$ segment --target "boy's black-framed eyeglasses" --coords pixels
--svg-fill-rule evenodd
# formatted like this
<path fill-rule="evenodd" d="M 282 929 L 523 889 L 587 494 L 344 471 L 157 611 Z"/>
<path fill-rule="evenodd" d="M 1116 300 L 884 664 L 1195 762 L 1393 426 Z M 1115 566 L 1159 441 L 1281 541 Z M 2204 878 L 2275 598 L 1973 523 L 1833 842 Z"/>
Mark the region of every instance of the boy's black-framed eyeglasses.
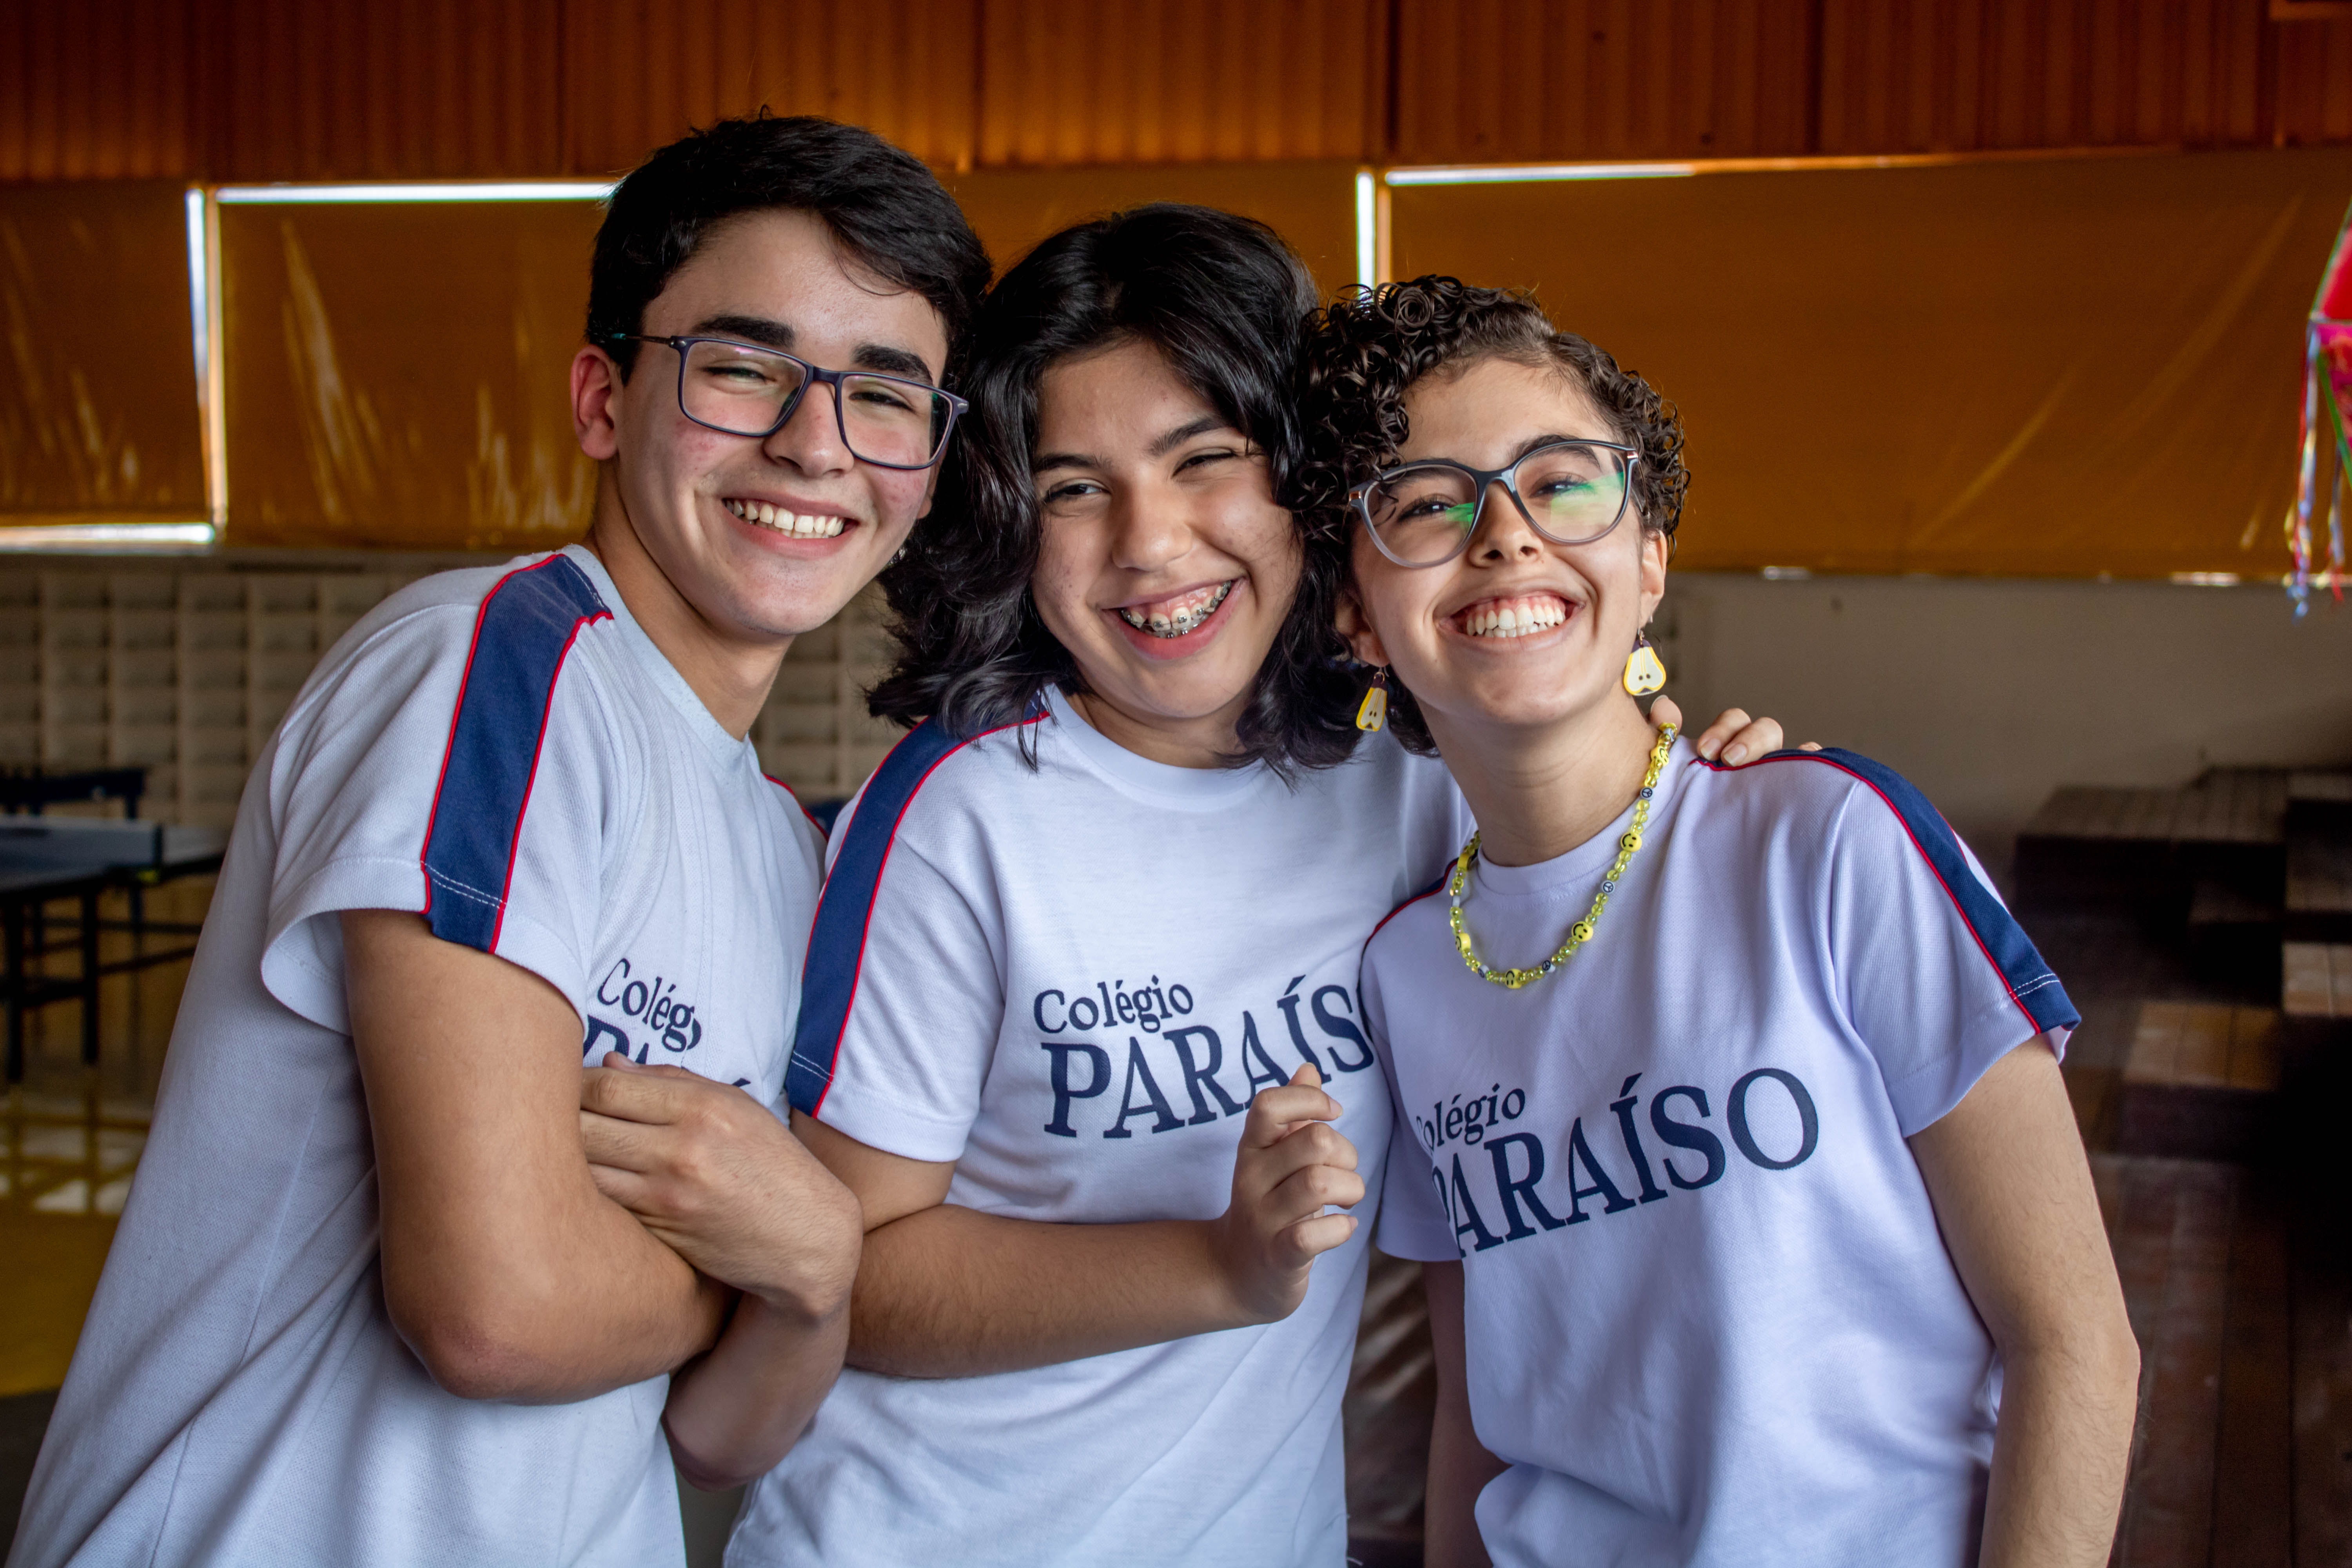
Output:
<path fill-rule="evenodd" d="M 676 350 L 680 363 L 677 388 L 680 411 L 691 422 L 725 434 L 764 439 L 788 424 L 812 384 L 831 384 L 840 435 L 853 457 L 877 467 L 908 471 L 930 468 L 942 458 L 956 419 L 970 407 L 966 400 L 921 381 L 869 372 L 828 370 L 781 351 L 717 337 L 669 337 L 615 331 L 605 334 L 608 341 L 662 344 Z"/>
<path fill-rule="evenodd" d="M 1375 545 L 1391 561 L 1408 569 L 1445 564 L 1465 552 L 1476 533 L 1490 487 L 1500 484 L 1528 525 L 1546 540 L 1563 546 L 1593 542 L 1614 530 L 1627 508 L 1638 448 L 1614 442 L 1574 438 L 1537 446 L 1503 468 L 1486 471 L 1444 458 L 1418 461 L 1384 470 L 1350 496 Z"/>

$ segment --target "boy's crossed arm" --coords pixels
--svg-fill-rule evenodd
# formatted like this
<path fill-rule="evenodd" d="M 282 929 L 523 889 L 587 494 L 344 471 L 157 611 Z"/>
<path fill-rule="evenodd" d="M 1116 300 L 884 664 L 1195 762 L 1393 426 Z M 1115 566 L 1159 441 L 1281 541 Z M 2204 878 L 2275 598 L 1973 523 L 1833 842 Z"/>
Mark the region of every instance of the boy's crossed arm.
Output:
<path fill-rule="evenodd" d="M 445 1391 L 467 1398 L 551 1404 L 583 1399 L 674 1370 L 714 1345 L 737 1292 L 702 1272 L 601 1188 L 583 1145 L 579 1018 L 558 990 L 519 965 L 436 937 L 415 913 L 354 910 L 341 916 L 352 1029 L 373 1131 L 381 1216 L 383 1289 L 391 1322 Z M 771 1279 L 803 1285 L 809 1320 L 826 1316 L 824 1279 L 836 1274 L 844 1299 L 857 1251 L 855 1205 L 766 1110 L 727 1085 L 663 1085 L 655 1099 L 701 1106 L 696 1089 L 766 1123 L 770 1137 L 735 1139 L 737 1163 L 711 1174 L 710 1190 L 765 1197 L 732 1217 L 739 1244 L 767 1261 Z M 813 1363 L 819 1395 L 839 1366 L 839 1332 L 797 1321 L 779 1331 L 767 1312 L 734 1311 L 729 1331 Z"/>
<path fill-rule="evenodd" d="M 580 1022 L 563 996 L 543 979 L 509 962 L 437 938 L 415 913 L 351 910 L 341 916 L 352 1029 L 373 1137 L 381 1218 L 381 1272 L 386 1307 L 394 1326 L 444 1389 L 461 1397 L 550 1404 L 585 1398 L 669 1371 L 712 1342 L 729 1294 L 697 1272 L 594 1187 L 578 1136 Z"/>

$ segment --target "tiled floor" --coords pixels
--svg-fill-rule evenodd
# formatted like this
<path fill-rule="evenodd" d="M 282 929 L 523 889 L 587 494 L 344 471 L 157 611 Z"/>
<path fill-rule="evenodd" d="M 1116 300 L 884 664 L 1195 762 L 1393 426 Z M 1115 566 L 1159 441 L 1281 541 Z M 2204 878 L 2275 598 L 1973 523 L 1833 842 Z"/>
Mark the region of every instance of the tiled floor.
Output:
<path fill-rule="evenodd" d="M 79 1060 L 79 1005 L 68 1002 L 26 1015 L 26 1080 L 13 1089 L 0 1090 L 0 1254 L 15 1264 L 0 1294 L 0 1396 L 56 1387 L 61 1379 L 142 1147 L 186 964 L 177 963 L 102 982 L 100 1060 L 94 1069 Z M 146 895 L 149 917 L 161 921 L 201 920 L 210 892 L 208 881 L 168 886 Z M 102 957 L 111 962 L 132 952 L 133 937 L 116 931 L 104 937 Z M 58 973 L 70 973 L 77 960 L 69 952 L 50 960 Z M 128 915 L 127 904 L 116 895 L 105 911 L 113 920 Z M 184 937 L 148 938 L 157 945 L 180 945 Z"/>

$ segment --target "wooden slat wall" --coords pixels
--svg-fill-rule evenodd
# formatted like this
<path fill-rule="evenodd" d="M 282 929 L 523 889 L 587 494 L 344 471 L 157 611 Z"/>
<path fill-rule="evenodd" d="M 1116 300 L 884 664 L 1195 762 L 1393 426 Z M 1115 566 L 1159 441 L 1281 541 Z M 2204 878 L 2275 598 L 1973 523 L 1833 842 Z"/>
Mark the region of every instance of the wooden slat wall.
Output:
<path fill-rule="evenodd" d="M 694 123 L 765 104 L 867 123 L 943 168 L 1249 160 L 1411 162 L 1881 153 L 2115 145 L 2258 146 L 2352 141 L 2352 20 L 2272 20 L 2267 0 L 0 0 L 0 180 L 123 177 L 228 179 L 542 176 L 620 170 Z"/>
<path fill-rule="evenodd" d="M 549 0 L 562 6 L 561 55 L 565 86 L 563 172 L 618 172 L 699 123 L 767 105 L 779 113 L 812 113 L 867 125 L 933 163 L 949 168 L 969 166 L 973 157 L 980 7 L 954 0 L 663 0 L 663 4 L 625 4 L 619 0 Z"/>
<path fill-rule="evenodd" d="M 559 40 L 564 0 L 369 0 L 363 5 L 324 6 L 309 0 L 197 0 L 204 72 L 190 100 L 203 108 L 199 132 L 206 160 L 201 173 L 218 179 L 440 178 L 560 168 L 563 151 Z"/>
<path fill-rule="evenodd" d="M 2352 21 L 2338 21 L 2322 25 L 2300 24 L 2305 31 L 2279 53 L 2274 115 L 2278 136 L 2284 141 L 2307 142 L 2352 141 Z"/>
<path fill-rule="evenodd" d="M 1416 163 L 1795 155 L 1808 150 L 1808 47 L 1816 0 L 1681 0 L 1667 5 L 1643 0 L 1457 0 L 1452 5 L 1405 5 L 1399 9 L 1398 88 L 1393 162 Z"/>
<path fill-rule="evenodd" d="M 58 179 L 184 176 L 206 166 L 205 151 L 194 143 L 197 20 L 190 0 L 112 0 L 84 5 L 56 0 L 0 0 L 0 179 Z"/>
<path fill-rule="evenodd" d="M 1113 5 L 1093 0 L 1036 0 L 986 6 L 980 113 L 982 162 L 1010 164 L 1344 159 L 1375 156 L 1386 115 L 1388 6 L 1378 0 L 1139 0 Z"/>
<path fill-rule="evenodd" d="M 2131 145 L 2241 146 L 2268 143 L 2278 128 L 2267 100 L 2266 76 L 2291 58 L 2299 63 L 2349 30 L 2339 25 L 2269 23 L 2261 5 L 2245 0 L 2168 0 L 2162 4 L 2129 4 L 2123 0 L 1829 0 L 1822 11 L 1819 152 L 1850 153 Z"/>

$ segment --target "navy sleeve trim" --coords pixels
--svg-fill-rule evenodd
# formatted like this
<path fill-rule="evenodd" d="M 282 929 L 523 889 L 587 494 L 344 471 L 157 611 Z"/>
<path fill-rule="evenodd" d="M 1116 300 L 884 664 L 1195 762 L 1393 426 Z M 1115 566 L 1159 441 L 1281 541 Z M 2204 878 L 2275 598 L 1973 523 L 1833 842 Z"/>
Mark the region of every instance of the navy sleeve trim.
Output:
<path fill-rule="evenodd" d="M 876 896 L 902 819 L 923 784 L 948 757 L 979 739 L 1041 721 L 1048 711 L 1042 704 L 1025 719 L 959 740 L 929 719 L 895 745 L 865 787 L 828 873 L 819 900 L 804 967 L 800 1014 L 785 1078 L 786 1096 L 792 1107 L 812 1117 L 818 1116 L 829 1089 L 858 986 Z"/>
<path fill-rule="evenodd" d="M 1361 1010 L 1361 993 L 1365 970 L 1369 961 L 1370 946 L 1390 922 L 1413 905 L 1436 894 L 1446 887 L 1452 871 L 1451 866 L 1432 884 L 1409 897 L 1393 909 L 1378 922 L 1360 948 L 1357 984 L 1360 1016 Z M 1394 1100 L 1395 1084 L 1391 1085 Z"/>
<path fill-rule="evenodd" d="M 2080 1016 L 2056 977 L 2007 908 L 1985 888 L 1969 867 L 1955 833 L 1925 795 L 1893 769 L 1847 751 L 1832 749 L 1817 752 L 1784 750 L 1746 765 L 1750 768 L 1780 762 L 1811 762 L 1833 767 L 1871 789 L 1894 813 L 1947 893 L 1980 951 L 2000 975 L 2011 997 L 2038 1034 L 2079 1026 Z M 1696 759 L 1697 764 L 1721 773 L 1746 771 Z"/>
<path fill-rule="evenodd" d="M 1385 926 L 1412 906 L 1437 893 L 1445 888 L 1452 875 L 1453 867 L 1450 863 L 1446 869 L 1429 886 L 1412 895 L 1381 918 L 1365 941 L 1364 946 L 1367 951 L 1370 941 L 1377 938 Z"/>
<path fill-rule="evenodd" d="M 425 915 L 436 936 L 488 952 L 497 951 L 523 819 L 530 797 L 558 678 L 581 629 L 612 615 L 580 566 L 560 553 L 509 574 L 494 584 L 478 612 L 420 859 L 426 884 Z"/>

